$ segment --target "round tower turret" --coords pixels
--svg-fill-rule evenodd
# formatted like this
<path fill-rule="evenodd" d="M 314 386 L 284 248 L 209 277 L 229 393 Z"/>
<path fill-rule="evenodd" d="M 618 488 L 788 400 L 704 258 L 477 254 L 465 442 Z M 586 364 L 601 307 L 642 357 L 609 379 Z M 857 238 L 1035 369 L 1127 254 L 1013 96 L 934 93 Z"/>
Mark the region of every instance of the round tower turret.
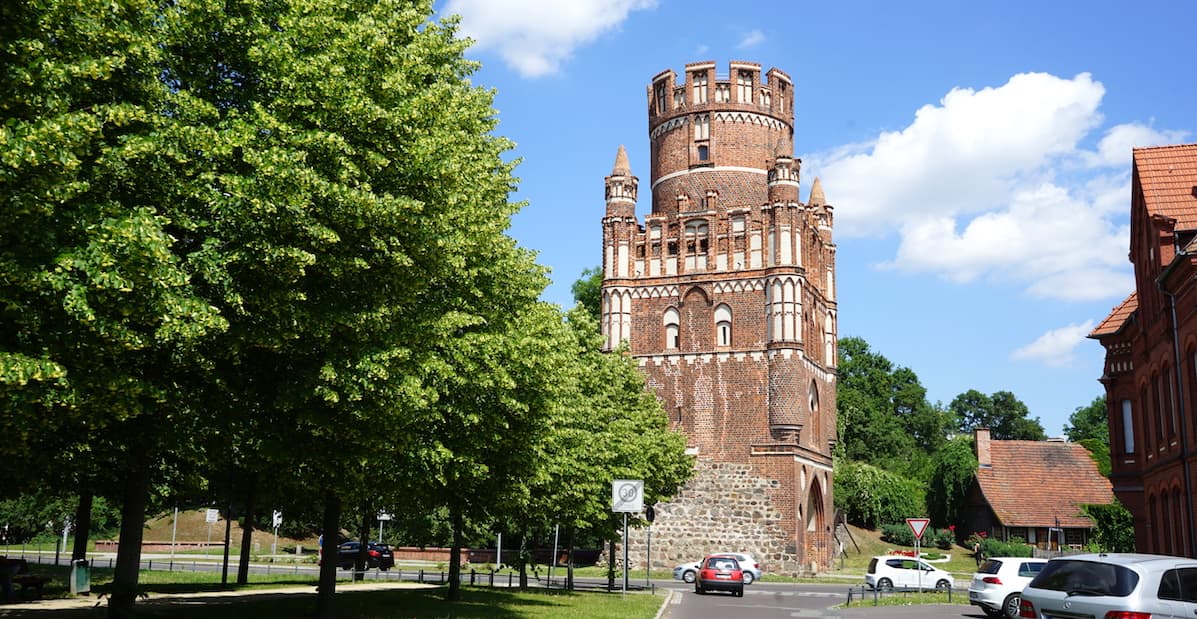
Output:
<path fill-rule="evenodd" d="M 770 69 L 763 81 L 760 64 L 732 61 L 727 76 L 717 75 L 715 62 L 688 63 L 681 84 L 671 69 L 656 75 L 648 89 L 652 195 L 652 212 L 674 216 L 680 203 L 696 210 L 707 210 L 706 192 L 731 185 L 753 188 L 735 197 L 734 203 L 723 200 L 724 207 L 754 207 L 769 201 L 771 190 L 767 180 L 782 157 L 793 160 L 793 87 L 789 76 L 777 69 Z M 794 176 L 783 181 L 797 183 L 797 165 L 787 168 Z M 797 200 L 796 184 L 792 199 L 785 191 L 787 202 Z M 689 198 L 685 203 L 677 198 L 684 194 Z"/>

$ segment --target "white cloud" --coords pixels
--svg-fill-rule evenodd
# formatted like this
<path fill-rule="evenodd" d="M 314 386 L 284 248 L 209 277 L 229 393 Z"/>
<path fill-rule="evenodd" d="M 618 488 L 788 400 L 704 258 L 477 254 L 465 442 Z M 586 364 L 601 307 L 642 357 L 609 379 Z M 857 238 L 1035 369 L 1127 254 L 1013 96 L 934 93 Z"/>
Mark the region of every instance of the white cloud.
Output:
<path fill-rule="evenodd" d="M 1106 90 L 1085 72 L 1069 79 L 1038 73 L 1016 75 L 1000 87 L 952 89 L 937 105 L 923 105 L 906 128 L 881 134 L 872 142 L 839 147 L 833 151 L 804 156 L 804 173 L 820 176 L 830 203 L 837 207 L 836 234 L 842 237 L 900 237 L 894 257 L 878 267 L 909 273 L 931 273 L 958 284 L 980 279 L 1018 286 L 1031 296 L 1076 301 L 1121 298 L 1134 286 L 1127 256 L 1128 243 L 1130 145 L 1172 141 L 1181 134 L 1129 123 L 1108 130 L 1094 152 L 1079 146 L 1103 121 L 1098 108 Z"/>
<path fill-rule="evenodd" d="M 1096 152 L 1087 152 L 1082 155 L 1088 165 L 1096 167 L 1100 166 L 1117 167 L 1127 169 L 1131 166 L 1132 148 L 1143 147 L 1178 143 L 1184 140 L 1187 134 L 1183 131 L 1157 131 L 1149 126 L 1137 123 L 1128 123 L 1115 126 L 1109 129 L 1100 141 Z"/>
<path fill-rule="evenodd" d="M 1075 358 L 1074 353 L 1076 347 L 1084 341 L 1087 334 L 1091 332 L 1095 325 L 1094 321 L 1090 320 L 1080 324 L 1073 324 L 1046 332 L 1030 344 L 1014 351 L 1009 357 L 1013 360 L 1038 360 L 1051 367 L 1065 367 L 1071 364 Z"/>
<path fill-rule="evenodd" d="M 744 36 L 738 44 L 737 47 L 741 49 L 751 48 L 763 42 L 766 38 L 763 32 L 759 30 L 753 30 Z"/>
<path fill-rule="evenodd" d="M 442 13 L 462 15 L 460 34 L 476 40 L 475 50 L 493 50 L 511 67 L 526 77 L 538 77 L 556 72 L 563 61 L 568 59 L 576 47 L 590 42 L 621 24 L 632 11 L 656 7 L 656 0 L 447 0 Z"/>

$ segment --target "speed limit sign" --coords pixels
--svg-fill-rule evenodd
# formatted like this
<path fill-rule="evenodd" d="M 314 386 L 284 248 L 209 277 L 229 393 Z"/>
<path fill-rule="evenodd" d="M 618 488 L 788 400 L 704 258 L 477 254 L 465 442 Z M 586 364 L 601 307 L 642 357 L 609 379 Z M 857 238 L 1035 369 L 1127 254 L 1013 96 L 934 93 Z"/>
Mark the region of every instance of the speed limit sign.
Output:
<path fill-rule="evenodd" d="M 643 480 L 615 480 L 612 485 L 612 508 L 614 512 L 628 512 L 635 513 L 643 510 Z"/>

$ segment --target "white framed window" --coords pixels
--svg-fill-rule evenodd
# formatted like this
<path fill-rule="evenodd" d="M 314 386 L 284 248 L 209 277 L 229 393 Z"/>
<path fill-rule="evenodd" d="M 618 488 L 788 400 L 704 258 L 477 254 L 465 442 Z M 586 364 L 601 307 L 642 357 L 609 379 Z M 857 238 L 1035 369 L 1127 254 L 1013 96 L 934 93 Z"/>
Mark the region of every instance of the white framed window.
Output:
<path fill-rule="evenodd" d="M 742 70 L 737 72 L 737 98 L 739 103 L 751 103 L 753 99 L 753 95 L 752 72 Z"/>
<path fill-rule="evenodd" d="M 663 322 L 665 333 L 665 348 L 668 350 L 678 350 L 680 335 L 679 331 L 680 317 L 678 311 L 674 308 L 670 308 L 665 311 L 663 318 Z"/>
<path fill-rule="evenodd" d="M 694 138 L 697 140 L 709 139 L 710 123 L 710 118 L 709 114 L 699 114 L 694 116 Z"/>
<path fill-rule="evenodd" d="M 654 84 L 654 98 L 657 114 L 666 112 L 666 83 L 662 81 Z"/>
<path fill-rule="evenodd" d="M 705 72 L 696 72 L 691 75 L 691 79 L 693 91 L 693 95 L 692 99 L 695 104 L 703 104 L 707 103 L 707 86 L 708 82 L 707 73 Z"/>
<path fill-rule="evenodd" d="M 1121 410 L 1124 453 L 1129 454 L 1135 453 L 1135 440 L 1132 410 L 1132 404 L 1130 400 L 1121 400 Z"/>
<path fill-rule="evenodd" d="M 732 338 L 732 315 L 730 307 L 725 304 L 720 304 L 715 310 L 716 342 L 718 346 L 725 347 L 731 346 Z"/>
<path fill-rule="evenodd" d="M 720 103 L 726 103 L 731 101 L 731 92 L 730 85 L 725 83 L 716 84 L 715 97 L 715 102 Z"/>

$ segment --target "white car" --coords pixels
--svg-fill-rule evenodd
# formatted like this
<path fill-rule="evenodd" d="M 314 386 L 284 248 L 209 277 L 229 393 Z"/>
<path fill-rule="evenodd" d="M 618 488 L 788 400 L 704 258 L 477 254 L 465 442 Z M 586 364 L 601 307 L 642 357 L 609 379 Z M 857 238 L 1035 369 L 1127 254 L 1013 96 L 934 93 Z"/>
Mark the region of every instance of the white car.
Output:
<path fill-rule="evenodd" d="M 924 560 L 903 556 L 889 555 L 872 557 L 865 576 L 866 585 L 879 590 L 891 590 L 897 588 L 918 588 L 943 590 L 954 588 L 954 579 L 952 575 L 931 565 Z"/>
<path fill-rule="evenodd" d="M 1047 563 L 1047 559 L 1039 559 L 1023 557 L 994 557 L 984 561 L 973 576 L 969 589 L 969 601 L 971 605 L 980 607 L 988 617 L 1014 619 L 1019 617 L 1020 596 L 1022 591 Z"/>
<path fill-rule="evenodd" d="M 744 584 L 748 585 L 760 578 L 763 572 L 760 565 L 752 555 L 747 553 L 727 552 L 716 552 L 709 556 L 719 555 L 734 557 L 740 565 L 744 575 Z M 701 562 L 678 564 L 673 571 L 673 578 L 688 583 L 693 583 L 699 571 Z"/>

